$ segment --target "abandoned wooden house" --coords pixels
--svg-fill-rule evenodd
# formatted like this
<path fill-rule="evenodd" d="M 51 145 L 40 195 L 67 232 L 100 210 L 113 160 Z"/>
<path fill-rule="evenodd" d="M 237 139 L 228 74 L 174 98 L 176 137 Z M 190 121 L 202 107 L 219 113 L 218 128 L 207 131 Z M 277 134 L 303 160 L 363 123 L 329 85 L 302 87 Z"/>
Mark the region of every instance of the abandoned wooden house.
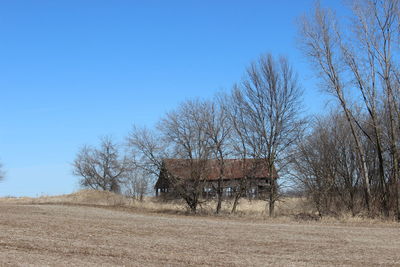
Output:
<path fill-rule="evenodd" d="M 269 193 L 271 182 L 277 178 L 275 168 L 270 172 L 265 160 L 248 159 L 244 160 L 240 159 L 224 159 L 223 164 L 215 159 L 203 161 L 196 161 L 194 165 L 192 160 L 181 159 L 164 159 L 159 176 L 154 188 L 157 196 L 172 197 L 177 197 L 177 191 L 179 186 L 192 187 L 196 183 L 196 189 L 201 191 L 202 195 L 207 198 L 214 197 L 217 191 L 219 180 L 225 197 L 232 197 L 235 193 L 240 192 L 244 196 L 250 198 L 260 198 Z"/>

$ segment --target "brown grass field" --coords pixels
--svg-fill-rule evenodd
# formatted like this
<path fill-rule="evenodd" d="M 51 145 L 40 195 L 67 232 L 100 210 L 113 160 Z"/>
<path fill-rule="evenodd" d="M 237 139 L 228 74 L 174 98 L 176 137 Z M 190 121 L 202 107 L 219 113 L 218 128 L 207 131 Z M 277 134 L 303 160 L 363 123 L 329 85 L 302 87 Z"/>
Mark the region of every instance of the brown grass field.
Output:
<path fill-rule="evenodd" d="M 26 198 L 4 198 L 0 200 L 0 266 L 200 266 L 204 265 L 219 266 L 263 266 L 267 265 L 282 266 L 372 266 L 377 265 L 400 266 L 400 227 L 398 223 L 361 220 L 308 222 L 295 220 L 283 215 L 276 219 L 266 219 L 263 215 L 255 216 L 256 208 L 250 209 L 247 202 L 242 203 L 240 216 L 194 216 L 184 215 L 182 205 L 155 203 L 148 201 L 144 204 L 124 203 L 129 201 L 119 196 L 98 192 L 82 191 L 74 194 L 56 197 Z M 254 207 L 263 208 L 257 202 L 253 202 Z M 280 212 L 285 213 L 282 206 Z"/>

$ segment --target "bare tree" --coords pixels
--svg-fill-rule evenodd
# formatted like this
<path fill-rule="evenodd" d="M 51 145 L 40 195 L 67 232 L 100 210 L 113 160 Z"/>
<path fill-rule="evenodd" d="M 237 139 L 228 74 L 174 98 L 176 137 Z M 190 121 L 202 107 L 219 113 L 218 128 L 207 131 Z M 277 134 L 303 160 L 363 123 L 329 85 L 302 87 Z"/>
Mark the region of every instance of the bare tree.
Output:
<path fill-rule="evenodd" d="M 81 177 L 80 184 L 84 187 L 92 188 L 92 189 L 116 192 L 120 192 L 121 184 L 126 177 L 131 168 L 131 164 L 127 158 L 121 155 L 117 144 L 109 137 L 105 137 L 100 139 L 100 144 L 99 148 L 88 146 L 81 148 L 76 157 L 73 163 L 73 174 L 77 176 Z"/>
<path fill-rule="evenodd" d="M 230 120 L 229 120 L 227 103 L 225 98 L 222 95 L 214 101 L 205 102 L 203 108 L 206 130 L 206 137 L 208 140 L 212 156 L 217 159 L 219 171 L 219 176 L 218 178 L 216 191 L 217 193 L 217 204 L 216 211 L 217 215 L 220 212 L 223 198 L 223 182 L 225 167 L 225 159 L 229 154 L 229 146 L 228 142 L 230 137 L 231 129 Z"/>
<path fill-rule="evenodd" d="M 130 159 L 133 164 L 134 170 L 129 175 L 127 181 L 127 194 L 133 197 L 139 198 L 150 191 L 149 186 L 155 182 L 163 168 L 163 159 L 168 157 L 165 145 L 158 133 L 145 127 L 139 128 L 141 127 L 134 126 L 127 138 L 127 147 L 130 153 Z"/>
<path fill-rule="evenodd" d="M 304 188 L 307 196 L 312 202 L 319 215 L 329 214 L 331 210 L 331 205 L 334 192 L 335 174 L 335 169 L 336 163 L 333 159 L 331 152 L 331 149 L 334 145 L 329 138 L 329 131 L 325 128 L 321 127 L 317 127 L 313 133 L 298 144 L 296 153 L 292 157 L 293 167 L 298 184 Z"/>
<path fill-rule="evenodd" d="M 192 212 L 196 212 L 208 172 L 207 163 L 211 155 L 211 151 L 207 126 L 208 106 L 206 102 L 197 100 L 191 101 L 190 100 L 181 104 L 177 109 L 166 114 L 164 118 L 160 121 L 157 128 L 158 132 L 138 128 L 134 128 L 128 138 L 129 147 L 137 153 L 138 157 L 137 162 L 138 166 L 157 176 L 162 172 L 170 182 L 172 189 L 176 195 L 184 199 L 189 208 Z M 189 177 L 177 177 L 166 168 L 164 159 L 178 159 L 177 163 L 184 161 Z"/>
<path fill-rule="evenodd" d="M 135 167 L 140 169 L 149 175 L 154 177 L 158 177 L 162 168 L 164 158 L 169 158 L 170 156 L 168 152 L 167 146 L 164 141 L 163 143 L 162 136 L 157 132 L 149 129 L 145 127 L 139 128 L 141 127 L 134 126 L 127 138 L 127 146 L 130 151 L 131 155 L 130 156 Z"/>
<path fill-rule="evenodd" d="M 163 141 L 168 145 L 167 149 L 174 158 L 185 160 L 190 176 L 185 179 L 180 179 L 174 176 L 170 173 L 168 174 L 174 188 L 186 202 L 192 212 L 196 212 L 200 199 L 204 185 L 208 175 L 208 160 L 212 156 L 207 132 L 206 115 L 204 111 L 208 108 L 205 102 L 198 100 L 188 100 L 180 105 L 177 109 L 166 114 L 159 124 L 158 127 L 163 137 Z"/>
<path fill-rule="evenodd" d="M 142 169 L 136 168 L 130 172 L 129 173 L 126 178 L 124 182 L 125 194 L 130 197 L 137 200 L 142 201 L 143 201 L 144 196 L 149 192 L 150 178 L 150 177 L 146 171 Z"/>
<path fill-rule="evenodd" d="M 270 171 L 270 188 L 268 196 L 268 208 L 270 216 L 274 216 L 274 205 L 278 198 L 278 184 L 274 178 L 274 169 L 279 174 L 287 164 L 287 156 L 289 149 L 302 132 L 303 121 L 299 119 L 299 115 L 302 109 L 301 100 L 302 93 L 298 84 L 296 75 L 293 71 L 286 58 L 282 57 L 276 60 L 270 55 L 260 56 L 258 61 L 251 64 L 242 83 L 234 88 L 232 94 L 236 108 L 235 114 L 240 116 L 234 119 L 234 127 L 236 131 L 236 136 L 241 142 L 236 147 L 241 154 L 252 158 L 264 160 Z"/>
<path fill-rule="evenodd" d="M 251 177 L 255 168 L 248 167 L 248 159 L 255 154 L 251 146 L 251 142 L 248 142 L 248 138 L 250 134 L 247 126 L 247 116 L 246 111 L 242 108 L 244 100 L 238 85 L 234 85 L 231 96 L 227 99 L 228 114 L 232 130 L 229 141 L 233 156 L 241 159 L 243 178 L 239 181 L 239 185 L 234 189 L 233 196 L 234 201 L 232 206 L 231 213 L 235 213 L 240 199 L 245 196 L 248 189 L 248 181 Z"/>

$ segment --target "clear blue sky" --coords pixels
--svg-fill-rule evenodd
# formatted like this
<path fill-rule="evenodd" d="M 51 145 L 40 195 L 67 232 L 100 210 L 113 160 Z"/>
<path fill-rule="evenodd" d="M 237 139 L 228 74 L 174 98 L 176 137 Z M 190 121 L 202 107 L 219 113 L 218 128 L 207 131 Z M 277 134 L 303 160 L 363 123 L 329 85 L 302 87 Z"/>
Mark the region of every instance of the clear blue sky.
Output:
<path fill-rule="evenodd" d="M 141 1 L 59 0 L 34 0 L 28 1 L 8 0 L 0 2 L 0 159 L 7 173 L 6 179 L 0 185 L 0 195 L 28 196 L 49 195 L 68 193 L 78 189 L 77 178 L 72 175 L 71 164 L 80 146 L 84 144 L 96 144 L 98 136 L 112 135 L 121 142 L 134 123 L 151 127 L 163 114 L 183 100 L 192 97 L 211 97 L 217 90 L 228 90 L 233 83 L 240 80 L 247 65 L 261 54 L 268 52 L 278 55 L 287 55 L 298 72 L 305 91 L 305 103 L 310 113 L 317 113 L 324 109 L 325 101 L 318 91 L 316 82 L 310 67 L 297 48 L 296 41 L 296 18 L 311 9 L 313 0 L 250 1 L 224 0 Z M 327 0 L 321 2 L 331 6 L 338 5 L 340 1 Z"/>

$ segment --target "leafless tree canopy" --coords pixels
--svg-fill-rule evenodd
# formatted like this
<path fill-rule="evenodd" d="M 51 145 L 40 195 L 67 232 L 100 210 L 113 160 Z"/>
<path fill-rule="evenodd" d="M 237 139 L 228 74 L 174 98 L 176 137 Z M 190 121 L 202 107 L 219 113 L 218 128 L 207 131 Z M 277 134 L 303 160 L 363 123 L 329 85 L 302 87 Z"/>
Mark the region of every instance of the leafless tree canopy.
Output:
<path fill-rule="evenodd" d="M 175 181 L 175 188 L 187 203 L 191 210 L 195 212 L 199 202 L 204 182 L 207 176 L 206 167 L 207 160 L 211 157 L 212 152 L 210 148 L 206 122 L 207 120 L 207 113 L 205 112 L 208 108 L 207 103 L 199 100 L 190 100 L 183 103 L 175 110 L 168 113 L 159 123 L 158 128 L 162 135 L 163 140 L 167 145 L 167 149 L 173 158 L 185 159 L 189 161 L 190 171 L 191 176 L 189 180 L 177 180 L 172 177 L 170 178 Z"/>
<path fill-rule="evenodd" d="M 235 152 L 245 158 L 249 157 L 257 159 L 264 159 L 267 165 L 270 169 L 277 168 L 278 172 L 286 166 L 288 153 L 290 148 L 302 133 L 304 123 L 299 116 L 302 109 L 301 100 L 302 92 L 299 86 L 296 75 L 289 64 L 287 59 L 282 57 L 277 60 L 270 55 L 260 56 L 258 61 L 253 63 L 247 70 L 246 76 L 242 83 L 234 87 L 231 98 L 231 116 L 233 128 L 235 131 L 235 135 L 234 139 L 238 141 L 235 146 Z M 277 185 L 272 185 L 271 191 L 269 195 L 269 212 L 272 217 L 274 210 L 274 204 L 278 197 Z"/>
<path fill-rule="evenodd" d="M 134 160 L 135 166 L 143 170 L 150 175 L 157 176 L 162 168 L 162 159 L 169 157 L 167 146 L 162 140 L 161 136 L 158 132 L 150 130 L 144 127 L 142 128 L 134 126 L 132 130 L 128 135 L 127 140 L 127 145 L 130 151 L 131 156 Z"/>
<path fill-rule="evenodd" d="M 125 157 L 122 157 L 117 145 L 110 137 L 101 138 L 99 148 L 88 146 L 84 146 L 79 152 L 73 163 L 73 171 L 74 175 L 81 177 L 80 182 L 82 186 L 100 190 L 105 190 L 115 192 L 120 192 L 121 184 L 128 174 L 131 167 L 129 160 Z"/>

